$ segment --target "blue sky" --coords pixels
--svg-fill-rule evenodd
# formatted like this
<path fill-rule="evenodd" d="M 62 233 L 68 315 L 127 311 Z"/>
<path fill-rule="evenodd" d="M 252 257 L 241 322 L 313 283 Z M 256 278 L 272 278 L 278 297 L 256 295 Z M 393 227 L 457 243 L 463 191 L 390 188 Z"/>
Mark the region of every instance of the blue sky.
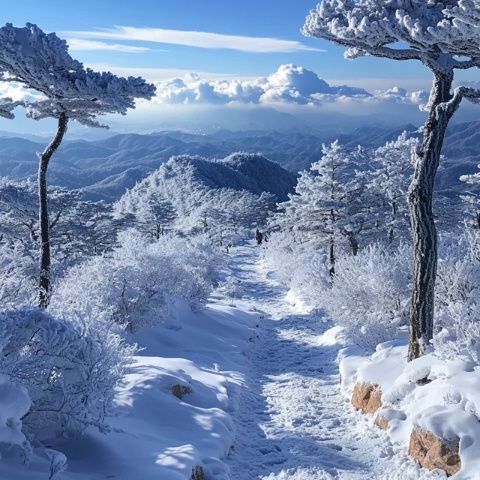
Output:
<path fill-rule="evenodd" d="M 151 49 L 140 53 L 126 53 L 111 51 L 76 51 L 75 56 L 88 64 L 177 69 L 252 76 L 265 75 L 275 70 L 281 63 L 294 63 L 313 70 L 328 79 L 385 78 L 408 82 L 428 79 L 428 74 L 420 66 L 400 64 L 376 59 L 362 59 L 354 62 L 343 60 L 343 49 L 324 41 L 304 38 L 299 31 L 308 12 L 316 3 L 311 0 L 244 0 L 240 2 L 221 0 L 86 0 L 74 3 L 59 0 L 2 0 L 2 10 L 3 19 L 21 25 L 28 21 L 36 23 L 46 31 L 89 31 L 112 28 L 116 25 L 181 30 L 187 30 L 256 37 L 269 37 L 300 42 L 308 47 L 322 49 L 326 52 L 309 51 L 257 53 L 153 43 L 149 42 L 112 41 L 116 43 Z"/>
<path fill-rule="evenodd" d="M 72 55 L 93 68 L 123 75 L 143 75 L 147 80 L 157 83 L 159 95 L 150 105 L 142 104 L 126 118 L 107 120 L 118 130 L 142 131 L 169 128 L 203 128 L 201 119 L 205 117 L 205 128 L 223 127 L 215 122 L 225 113 L 238 119 L 247 128 L 253 128 L 250 120 L 258 109 L 266 110 L 273 129 L 280 122 L 285 122 L 285 114 L 294 116 L 287 121 L 295 125 L 296 119 L 308 117 L 310 126 L 322 117 L 325 125 L 332 114 L 375 118 L 397 117 L 397 122 L 420 121 L 419 107 L 423 102 L 431 81 L 429 72 L 417 62 L 398 62 L 367 57 L 350 61 L 343 59 L 344 49 L 322 40 L 306 38 L 300 33 L 306 14 L 316 5 L 315 0 L 244 0 L 237 2 L 226 0 L 85 0 L 73 2 L 62 0 L 2 0 L 2 20 L 20 27 L 27 22 L 37 23 L 45 32 L 55 31 L 69 42 Z M 325 89 L 317 76 L 332 84 L 363 88 L 372 93 L 372 97 L 358 96 L 350 89 L 346 95 Z M 0 120 L 0 130 L 35 130 L 32 122 Z M 478 72 L 459 72 L 462 77 L 473 81 L 478 78 Z M 40 129 L 51 130 L 53 123 L 43 122 Z M 272 109 L 282 113 L 276 117 L 270 113 Z M 168 81 L 174 78 L 187 79 L 174 83 Z M 198 77 L 185 77 L 189 72 L 196 73 Z M 192 114 L 198 120 L 192 125 Z"/>

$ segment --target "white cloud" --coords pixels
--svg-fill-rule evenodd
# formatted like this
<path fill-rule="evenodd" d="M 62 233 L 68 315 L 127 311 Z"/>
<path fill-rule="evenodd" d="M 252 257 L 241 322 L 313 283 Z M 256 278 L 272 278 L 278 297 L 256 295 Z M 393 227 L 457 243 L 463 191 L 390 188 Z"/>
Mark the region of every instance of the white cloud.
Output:
<path fill-rule="evenodd" d="M 278 70 L 267 77 L 243 80 L 237 79 L 219 79 L 207 81 L 196 74 L 190 74 L 183 77 L 160 82 L 157 85 L 157 93 L 156 102 L 164 104 L 282 104 L 305 105 L 318 105 L 341 96 L 366 98 L 371 96 L 368 92 L 361 88 L 345 86 L 332 86 L 320 78 L 313 71 L 292 65 L 281 65 Z"/>
<path fill-rule="evenodd" d="M 122 44 L 113 44 L 100 41 L 84 39 L 75 38 L 71 38 L 66 40 L 71 51 L 114 51 L 126 53 L 142 53 L 152 50 L 147 47 L 141 47 L 133 46 Z"/>
<path fill-rule="evenodd" d="M 305 51 L 321 51 L 294 40 L 288 40 L 266 37 L 256 37 L 222 34 L 210 32 L 176 30 L 157 28 L 141 28 L 125 26 L 115 26 L 115 28 L 90 31 L 70 31 L 62 32 L 62 35 L 69 37 L 136 41 L 162 43 L 209 49 L 225 49 L 256 53 L 267 53 L 278 52 L 283 53 Z"/>
<path fill-rule="evenodd" d="M 43 98 L 42 94 L 39 93 L 33 90 L 27 89 L 22 85 L 16 82 L 0 82 L 0 97 L 5 98 L 11 98 L 14 102 L 19 101 L 34 101 Z"/>
<path fill-rule="evenodd" d="M 429 99 L 429 93 L 425 91 L 421 90 L 420 91 L 408 92 L 406 89 L 398 87 L 393 87 L 386 90 L 379 90 L 375 92 L 375 97 L 380 100 L 393 101 L 397 103 L 401 103 L 412 104 L 416 105 L 421 106 L 427 103 Z"/>

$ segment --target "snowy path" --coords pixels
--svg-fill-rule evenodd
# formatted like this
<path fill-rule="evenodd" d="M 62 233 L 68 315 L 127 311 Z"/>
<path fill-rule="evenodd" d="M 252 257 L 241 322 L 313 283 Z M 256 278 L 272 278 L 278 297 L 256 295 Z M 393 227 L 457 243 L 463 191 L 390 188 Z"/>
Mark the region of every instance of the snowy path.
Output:
<path fill-rule="evenodd" d="M 285 299 L 285 290 L 272 281 L 266 280 L 258 264 L 258 257 L 250 245 L 238 249 L 232 257 L 233 271 L 244 287 L 244 300 L 251 301 L 253 306 L 265 313 L 256 344 L 252 349 L 250 372 L 236 419 L 237 439 L 228 461 L 232 480 L 252 480 L 256 479 L 281 480 L 368 479 L 398 479 L 443 478 L 437 475 L 420 471 L 405 455 L 401 449 L 393 449 L 384 433 L 369 425 L 369 420 L 354 412 L 339 392 L 339 375 L 335 358 L 340 347 L 328 333 L 324 335 L 329 326 L 309 316 L 296 313 Z"/>

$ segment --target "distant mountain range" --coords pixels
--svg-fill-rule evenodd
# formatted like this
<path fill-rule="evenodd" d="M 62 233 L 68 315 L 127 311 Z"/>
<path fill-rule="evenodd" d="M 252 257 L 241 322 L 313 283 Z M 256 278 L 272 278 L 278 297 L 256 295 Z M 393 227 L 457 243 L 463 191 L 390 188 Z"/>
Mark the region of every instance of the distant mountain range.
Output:
<path fill-rule="evenodd" d="M 410 124 L 400 128 L 385 126 L 367 126 L 348 133 L 334 135 L 330 133 L 300 133 L 296 131 L 246 131 L 236 132 L 221 130 L 213 134 L 204 135 L 172 131 L 144 135 L 136 134 L 121 134 L 95 141 L 66 141 L 52 161 L 49 176 L 49 183 L 82 190 L 87 198 L 111 201 L 119 198 L 125 191 L 155 170 L 172 156 L 186 154 L 212 158 L 223 158 L 234 152 L 240 151 L 252 153 L 260 153 L 293 173 L 304 169 L 321 157 L 322 143 L 331 141 L 338 137 L 340 141 L 348 146 L 363 145 L 367 147 L 377 147 L 395 138 L 404 130 L 414 133 L 418 128 Z M 446 159 L 439 174 L 438 186 L 441 190 L 454 192 L 465 186 L 458 181 L 459 175 L 474 172 L 480 160 L 480 121 L 452 125 L 448 132 L 445 149 Z M 37 171 L 37 153 L 44 149 L 44 143 L 23 138 L 0 137 L 0 175 L 16 179 L 24 179 L 35 176 Z"/>

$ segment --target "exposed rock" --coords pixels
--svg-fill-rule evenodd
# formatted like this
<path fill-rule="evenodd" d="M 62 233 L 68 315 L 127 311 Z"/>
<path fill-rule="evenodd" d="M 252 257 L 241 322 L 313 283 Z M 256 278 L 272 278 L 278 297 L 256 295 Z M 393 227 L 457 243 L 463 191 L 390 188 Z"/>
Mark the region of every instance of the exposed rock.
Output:
<path fill-rule="evenodd" d="M 389 426 L 389 419 L 384 416 L 380 414 L 378 414 L 375 419 L 375 425 L 382 430 L 388 430 Z"/>
<path fill-rule="evenodd" d="M 374 385 L 367 383 L 359 383 L 355 385 L 352 396 L 351 402 L 355 409 L 359 410 L 365 414 L 367 413 L 372 414 L 376 412 L 382 405 L 381 396 L 381 391 L 378 385 Z"/>
<path fill-rule="evenodd" d="M 198 466 L 192 472 L 192 476 L 191 474 L 190 480 L 205 480 L 205 477 L 204 472 L 202 467 Z"/>
<path fill-rule="evenodd" d="M 409 455 L 422 467 L 430 470 L 437 469 L 441 469 L 449 476 L 453 475 L 459 471 L 461 467 L 461 460 L 459 454 L 459 439 L 446 440 L 435 435 L 416 426 L 411 433 L 409 448 Z"/>
<path fill-rule="evenodd" d="M 179 399 L 183 399 L 184 396 L 194 393 L 191 387 L 187 385 L 176 384 L 171 387 L 171 391 L 173 395 Z"/>

